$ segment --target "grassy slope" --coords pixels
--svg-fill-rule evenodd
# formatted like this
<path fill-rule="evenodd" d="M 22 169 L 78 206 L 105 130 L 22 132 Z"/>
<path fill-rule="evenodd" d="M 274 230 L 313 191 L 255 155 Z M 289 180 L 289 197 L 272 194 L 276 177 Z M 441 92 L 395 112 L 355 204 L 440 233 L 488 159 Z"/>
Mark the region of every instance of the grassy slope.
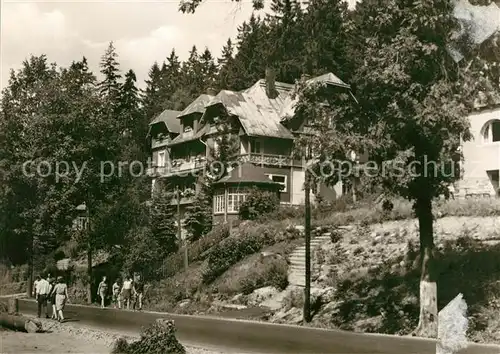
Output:
<path fill-rule="evenodd" d="M 313 288 L 332 288 L 336 290 L 321 298 L 315 296 L 315 313 L 313 325 L 368 332 L 407 333 L 415 326 L 418 313 L 418 271 L 415 267 L 415 253 L 418 240 L 415 230 L 410 230 L 415 223 L 410 203 L 402 201 L 396 202 L 392 212 L 385 212 L 371 203 L 359 203 L 354 208 L 341 201 L 334 206 L 314 211 L 313 226 L 331 229 L 339 225 L 354 225 L 353 230 L 343 236 L 335 244 L 327 245 L 313 256 L 324 265 L 321 278 L 313 284 Z M 262 220 L 242 223 L 229 235 L 228 229 L 215 229 L 206 237 L 191 245 L 189 250 L 190 266 L 187 272 L 182 270 L 183 260 L 180 252 L 169 257 L 163 266 L 164 280 L 148 286 L 146 306 L 151 309 L 184 313 L 208 313 L 221 310 L 213 302 L 227 301 L 235 297 L 245 304 L 245 297 L 255 289 L 271 285 L 282 289 L 286 287 L 287 264 L 286 257 L 302 240 L 302 234 L 290 226 L 303 224 L 302 210 L 284 209 Z M 500 277 L 500 246 L 482 244 L 473 240 L 479 233 L 463 225 L 463 217 L 493 218 L 500 216 L 500 200 L 459 200 L 446 202 L 440 201 L 434 204 L 435 217 L 441 220 L 453 220 L 460 226 L 442 230 L 436 227 L 436 243 L 440 249 L 441 276 L 439 280 L 439 299 L 441 308 L 459 292 L 464 293 L 472 320 L 471 337 L 476 340 L 500 343 L 500 306 L 497 281 Z M 293 291 L 286 294 L 282 309 L 270 319 L 279 322 L 295 322 L 302 306 L 302 294 Z M 413 240 L 412 245 L 407 246 L 407 240 Z"/>
<path fill-rule="evenodd" d="M 320 282 L 313 283 L 313 287 L 337 289 L 330 296 L 317 301 L 313 325 L 370 332 L 407 333 L 415 326 L 418 314 L 418 271 L 415 267 L 415 253 L 418 242 L 416 231 L 408 231 L 415 222 L 410 203 L 397 201 L 393 210 L 388 213 L 373 205 L 362 205 L 349 211 L 347 205 L 315 212 L 313 226 L 328 228 L 340 225 L 355 224 L 354 230 L 324 252 L 331 254 L 316 255 L 326 267 L 336 271 L 327 271 Z M 244 223 L 229 237 L 216 236 L 220 231 L 213 232 L 209 237 L 217 238 L 218 246 L 209 250 L 216 242 L 201 241 L 207 246 L 195 245 L 194 262 L 187 273 L 180 269 L 180 253 L 165 262 L 170 265 L 172 276 L 152 287 L 148 296 L 151 308 L 186 313 L 205 313 L 217 310 L 212 302 L 228 300 L 239 294 L 243 304 L 246 295 L 255 289 L 269 285 L 286 288 L 286 257 L 301 241 L 302 236 L 289 226 L 303 224 L 300 211 L 282 210 L 279 215 L 270 216 L 266 221 Z M 482 244 L 473 240 L 473 231 L 461 224 L 450 232 L 436 229 L 436 240 L 440 250 L 441 276 L 439 280 L 439 298 L 441 308 L 459 292 L 464 293 L 472 318 L 471 337 L 476 340 L 498 341 L 494 333 L 497 328 L 491 314 L 495 306 L 496 281 L 500 278 L 500 246 Z M 435 203 L 435 216 L 449 222 L 464 223 L 459 217 L 476 217 L 491 220 L 500 215 L 500 200 L 459 200 Z M 289 293 L 277 322 L 296 321 L 286 314 L 296 314 L 301 307 L 301 294 Z M 263 250 L 275 255 L 262 257 Z M 407 246 L 407 240 L 413 240 L 413 245 Z M 392 244 L 393 251 L 385 257 Z M 388 227 L 396 231 L 383 231 Z M 440 233 L 448 235 L 443 238 Z"/>

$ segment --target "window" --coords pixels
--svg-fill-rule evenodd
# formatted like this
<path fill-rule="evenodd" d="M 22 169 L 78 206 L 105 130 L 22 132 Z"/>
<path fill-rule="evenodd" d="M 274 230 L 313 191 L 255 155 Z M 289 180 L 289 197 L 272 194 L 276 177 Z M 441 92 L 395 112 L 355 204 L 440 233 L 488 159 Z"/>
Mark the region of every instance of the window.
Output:
<path fill-rule="evenodd" d="M 246 200 L 247 192 L 246 190 L 239 188 L 228 188 L 228 212 L 230 212 L 235 213 L 239 211 L 239 208 L 242 203 Z"/>
<path fill-rule="evenodd" d="M 485 143 L 500 142 L 500 120 L 495 120 L 487 122 L 483 128 L 482 137 L 483 135 L 483 142 Z"/>
<path fill-rule="evenodd" d="M 250 147 L 251 153 L 261 153 L 261 146 L 260 141 L 259 141 L 255 139 L 251 139 L 250 142 Z"/>
<path fill-rule="evenodd" d="M 160 167 L 164 167 L 165 165 L 165 153 L 166 152 L 162 151 L 158 153 L 158 166 Z"/>
<path fill-rule="evenodd" d="M 283 192 L 286 192 L 287 190 L 287 176 L 285 175 L 270 174 L 266 174 L 271 180 L 278 183 L 284 187 L 279 191 Z"/>
<path fill-rule="evenodd" d="M 214 197 L 214 214 L 219 214 L 224 213 L 224 194 L 216 194 Z"/>

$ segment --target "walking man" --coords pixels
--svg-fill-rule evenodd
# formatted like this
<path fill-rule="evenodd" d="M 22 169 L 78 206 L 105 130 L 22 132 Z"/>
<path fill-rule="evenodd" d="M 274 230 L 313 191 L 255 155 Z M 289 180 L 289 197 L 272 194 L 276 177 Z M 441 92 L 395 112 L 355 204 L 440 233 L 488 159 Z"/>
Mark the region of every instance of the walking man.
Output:
<path fill-rule="evenodd" d="M 37 289 L 38 283 L 41 279 L 40 275 L 37 275 L 34 282 L 33 287 L 33 295 L 36 301 L 38 298 L 37 294 L 38 296 Z"/>
<path fill-rule="evenodd" d="M 133 282 L 130 276 L 127 276 L 123 282 L 122 291 L 121 290 L 124 308 L 126 305 L 127 310 L 130 310 L 130 303 L 132 294 Z"/>
<path fill-rule="evenodd" d="M 144 289 L 144 284 L 141 279 L 138 279 L 134 284 L 134 293 L 135 295 L 133 309 L 134 307 L 134 311 L 138 306 L 138 310 L 142 310 L 142 305 Z"/>
<path fill-rule="evenodd" d="M 43 276 L 37 284 L 37 289 L 36 289 L 38 301 L 37 299 L 37 306 L 38 304 L 37 310 L 38 318 L 40 318 L 41 317 L 42 307 L 45 307 L 45 312 L 47 320 L 49 318 L 47 302 L 48 298 L 51 288 L 50 284 Z"/>

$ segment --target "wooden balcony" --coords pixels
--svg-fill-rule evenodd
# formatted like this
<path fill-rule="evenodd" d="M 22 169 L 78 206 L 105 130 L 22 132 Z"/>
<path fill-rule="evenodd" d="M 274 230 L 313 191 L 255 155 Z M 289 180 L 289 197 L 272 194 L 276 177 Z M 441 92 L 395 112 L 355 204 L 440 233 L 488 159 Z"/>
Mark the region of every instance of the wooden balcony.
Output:
<path fill-rule="evenodd" d="M 171 141 L 168 137 L 163 137 L 165 138 L 157 139 L 152 139 L 151 146 L 152 150 L 153 149 L 165 146 Z"/>
<path fill-rule="evenodd" d="M 193 196 L 189 197 L 181 197 L 180 202 L 180 206 L 185 205 L 193 203 L 195 197 Z M 177 198 L 173 198 L 171 202 L 169 203 L 172 205 L 177 205 Z"/>
<path fill-rule="evenodd" d="M 291 156 L 284 155 L 266 154 L 251 153 L 238 155 L 236 157 L 239 161 L 270 166 L 275 166 L 280 167 L 291 166 L 294 162 Z"/>
<path fill-rule="evenodd" d="M 178 159 L 167 162 L 164 166 L 154 166 L 147 170 L 147 175 L 151 177 L 168 177 L 176 175 L 187 175 L 203 169 L 206 165 L 206 159 L 196 159 L 194 158 L 188 161 L 184 160 Z"/>

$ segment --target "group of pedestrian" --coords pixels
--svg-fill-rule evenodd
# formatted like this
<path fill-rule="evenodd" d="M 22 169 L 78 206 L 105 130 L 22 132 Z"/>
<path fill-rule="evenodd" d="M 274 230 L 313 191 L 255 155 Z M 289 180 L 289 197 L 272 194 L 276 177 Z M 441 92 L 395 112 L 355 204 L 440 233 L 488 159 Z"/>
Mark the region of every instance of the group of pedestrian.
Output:
<path fill-rule="evenodd" d="M 130 306 L 132 302 L 133 310 L 142 310 L 144 291 L 144 283 L 139 279 L 134 281 L 131 276 L 126 276 L 122 284 L 120 286 L 120 279 L 116 279 L 112 286 L 112 303 L 115 308 L 121 309 L 123 303 L 123 308 L 130 310 Z M 101 308 L 105 308 L 105 301 L 108 295 L 108 290 L 107 277 L 103 276 L 102 280 L 99 284 L 97 294 L 99 296 L 101 304 Z"/>
<path fill-rule="evenodd" d="M 37 314 L 39 319 L 42 313 L 42 309 L 45 308 L 45 315 L 47 319 L 50 318 L 64 323 L 64 316 L 63 312 L 65 305 L 68 300 L 68 296 L 67 285 L 61 275 L 54 279 L 49 272 L 46 276 L 42 275 L 37 276 L 34 285 L 34 296 L 37 303 Z M 49 303 L 51 304 L 52 310 L 52 316 L 49 318 Z"/>

